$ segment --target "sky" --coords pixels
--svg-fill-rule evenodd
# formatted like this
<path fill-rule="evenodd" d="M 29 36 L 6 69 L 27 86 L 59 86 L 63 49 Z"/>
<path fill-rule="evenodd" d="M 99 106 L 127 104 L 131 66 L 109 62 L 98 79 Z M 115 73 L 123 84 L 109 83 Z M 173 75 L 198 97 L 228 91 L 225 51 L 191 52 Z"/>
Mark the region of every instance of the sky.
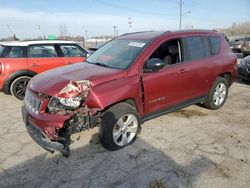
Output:
<path fill-rule="evenodd" d="M 124 33 L 149 30 L 177 30 L 179 27 L 179 6 L 180 0 L 90 0 L 0 0 L 0 38 L 11 36 L 14 34 L 21 39 L 52 35 L 58 36 L 62 30 L 62 26 L 67 34 L 73 36 L 77 35 L 90 37 L 104 35 L 114 35 L 114 30 L 113 26 L 117 26 L 118 33 L 119 35 Z M 212 29 L 229 27 L 234 23 L 238 23 L 250 21 L 250 0 L 183 0 L 183 15 L 182 28 L 207 29 Z M 131 18 L 132 24 L 130 29 L 127 18 Z M 191 11 L 191 13 L 186 12 Z"/>

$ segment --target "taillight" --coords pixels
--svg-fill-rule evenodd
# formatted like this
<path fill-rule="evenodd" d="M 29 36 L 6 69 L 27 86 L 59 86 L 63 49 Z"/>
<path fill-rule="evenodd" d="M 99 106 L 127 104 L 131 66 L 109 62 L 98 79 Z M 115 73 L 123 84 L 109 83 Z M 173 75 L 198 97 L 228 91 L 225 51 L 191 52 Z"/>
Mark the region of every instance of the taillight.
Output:
<path fill-rule="evenodd" d="M 3 72 L 3 65 L 4 64 L 0 63 L 0 74 L 4 73 Z"/>

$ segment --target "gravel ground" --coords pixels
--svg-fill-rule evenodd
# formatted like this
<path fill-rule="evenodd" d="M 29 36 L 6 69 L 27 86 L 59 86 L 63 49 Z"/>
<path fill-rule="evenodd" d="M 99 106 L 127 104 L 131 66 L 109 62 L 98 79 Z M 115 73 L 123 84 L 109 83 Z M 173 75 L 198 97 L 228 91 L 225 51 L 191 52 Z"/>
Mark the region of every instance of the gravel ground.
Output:
<path fill-rule="evenodd" d="M 0 93 L 0 187 L 108 187 L 154 187 L 179 188 L 183 187 L 200 188 L 204 187 L 219 188 L 250 188 L 250 89 L 250 85 L 238 81 L 230 89 L 229 96 L 226 103 L 221 109 L 216 111 L 208 110 L 197 105 L 191 106 L 176 112 L 143 123 L 142 131 L 137 140 L 130 146 L 118 151 L 112 152 L 105 150 L 98 142 L 97 128 L 74 135 L 75 141 L 72 145 L 72 155 L 68 158 L 64 158 L 60 153 L 52 154 L 45 151 L 32 141 L 27 133 L 21 118 L 20 108 L 23 103 L 11 97 Z"/>

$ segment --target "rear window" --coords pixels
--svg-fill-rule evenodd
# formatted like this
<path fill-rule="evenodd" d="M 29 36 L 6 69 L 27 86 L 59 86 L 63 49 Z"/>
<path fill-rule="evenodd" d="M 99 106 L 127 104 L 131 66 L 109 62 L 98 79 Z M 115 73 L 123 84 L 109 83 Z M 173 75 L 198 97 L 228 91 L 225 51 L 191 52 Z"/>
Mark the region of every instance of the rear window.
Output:
<path fill-rule="evenodd" d="M 188 37 L 183 39 L 185 55 L 184 56 L 184 61 L 189 61 L 199 59 L 205 57 L 205 52 L 202 38 L 200 37 Z"/>
<path fill-rule="evenodd" d="M 11 47 L 10 46 L 10 50 L 5 55 L 6 58 L 23 58 L 24 56 L 24 47 L 18 46 L 15 47 L 15 46 Z"/>
<path fill-rule="evenodd" d="M 210 42 L 211 50 L 210 48 L 210 53 L 211 55 L 215 55 L 219 54 L 220 50 L 220 46 L 221 42 L 219 37 L 211 37 L 213 36 L 209 37 L 208 38 Z"/>

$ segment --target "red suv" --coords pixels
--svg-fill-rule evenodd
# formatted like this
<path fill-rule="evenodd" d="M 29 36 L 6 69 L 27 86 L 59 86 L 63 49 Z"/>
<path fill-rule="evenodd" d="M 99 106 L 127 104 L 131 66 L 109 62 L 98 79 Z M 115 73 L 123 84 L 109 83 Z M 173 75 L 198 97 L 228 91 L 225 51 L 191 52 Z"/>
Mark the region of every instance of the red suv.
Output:
<path fill-rule="evenodd" d="M 45 40 L 41 41 L 28 41 L 16 42 L 0 43 L 0 90 L 7 94 L 11 93 L 14 96 L 19 99 L 23 99 L 25 94 L 25 90 L 30 78 L 37 74 L 47 70 L 52 69 L 57 67 L 74 63 L 84 61 L 88 53 L 88 52 L 74 42 L 68 41 L 48 41 Z"/>
<path fill-rule="evenodd" d="M 216 32 L 210 31 L 196 30 L 192 31 L 162 32 L 142 32 L 127 34 L 119 37 L 104 45 L 88 58 L 85 63 L 80 63 L 52 70 L 38 75 L 31 80 L 28 86 L 22 110 L 23 118 L 30 136 L 41 146 L 51 152 L 57 150 L 62 152 L 65 156 L 69 156 L 70 135 L 99 125 L 100 130 L 99 137 L 103 146 L 110 150 L 116 150 L 124 147 L 132 143 L 140 131 L 140 126 L 144 121 L 187 106 L 192 104 L 201 103 L 206 107 L 212 109 L 218 109 L 225 103 L 228 93 L 228 88 L 236 78 L 236 57 L 231 51 L 228 44 L 222 35 Z"/>

